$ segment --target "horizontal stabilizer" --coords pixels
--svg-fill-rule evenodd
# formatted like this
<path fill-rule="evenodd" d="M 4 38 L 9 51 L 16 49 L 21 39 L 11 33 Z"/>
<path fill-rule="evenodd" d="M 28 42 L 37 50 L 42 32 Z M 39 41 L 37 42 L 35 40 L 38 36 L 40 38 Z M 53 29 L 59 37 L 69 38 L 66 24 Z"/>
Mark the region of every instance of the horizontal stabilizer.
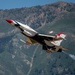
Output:
<path fill-rule="evenodd" d="M 63 51 L 64 50 L 68 50 L 68 48 L 61 47 Z"/>
<path fill-rule="evenodd" d="M 64 39 L 60 37 L 61 38 L 54 38 L 53 41 L 57 41 L 62 40 Z"/>

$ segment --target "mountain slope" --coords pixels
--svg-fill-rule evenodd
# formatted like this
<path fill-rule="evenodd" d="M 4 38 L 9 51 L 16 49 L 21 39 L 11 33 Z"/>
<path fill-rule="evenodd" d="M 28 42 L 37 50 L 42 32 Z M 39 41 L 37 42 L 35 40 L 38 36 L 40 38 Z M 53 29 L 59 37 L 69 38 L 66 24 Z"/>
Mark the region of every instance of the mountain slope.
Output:
<path fill-rule="evenodd" d="M 74 65 L 75 61 L 73 60 L 69 57 L 67 57 L 69 56 L 62 53 L 52 53 L 48 55 L 47 53 L 47 56 L 43 55 L 42 54 L 40 55 L 38 54 L 37 58 L 38 59 L 34 59 L 36 60 L 35 64 L 36 66 L 33 66 L 35 67 L 32 72 L 33 72 L 32 75 L 35 75 L 36 73 L 36 69 L 38 73 L 38 74 L 47 75 L 51 74 L 52 75 L 52 74 L 63 75 L 67 74 L 70 75 L 74 75 L 75 74 L 74 70 L 75 72 L 75 66 Z M 74 34 L 75 30 L 74 27 L 75 29 L 75 20 L 74 22 L 75 18 L 75 14 L 73 13 L 71 13 L 64 16 L 64 17 L 50 26 L 48 25 L 49 26 L 44 26 L 41 31 L 41 28 L 39 31 L 43 32 L 44 30 L 46 34 L 47 33 L 51 30 L 53 30 L 55 35 L 56 33 L 61 32 L 65 32 L 63 33 L 67 34 L 67 36 L 66 40 L 62 42 L 62 46 L 63 46 L 69 49 L 69 50 L 65 52 L 70 53 L 74 55 L 75 55 L 75 46 L 74 48 L 75 42 L 75 32 Z M 40 61 L 41 62 L 37 65 L 36 65 L 36 61 L 37 62 Z M 46 57 L 43 58 L 43 56 L 44 56 Z M 71 17 L 68 16 L 72 15 L 71 16 Z M 42 55 L 42 59 L 41 56 Z M 38 56 L 39 56 L 40 56 L 39 58 Z M 39 59 L 41 58 L 41 60 Z"/>
<path fill-rule="evenodd" d="M 52 53 L 46 53 L 42 48 L 40 45 L 26 45 L 19 40 L 21 39 L 25 40 L 26 37 L 21 34 L 19 30 L 5 22 L 5 19 L 14 19 L 19 21 L 23 21 L 23 22 L 28 24 L 29 25 L 33 28 L 37 30 L 38 32 L 48 34 L 50 30 L 55 32 L 51 35 L 53 35 L 60 32 L 65 32 L 63 33 L 67 34 L 66 40 L 62 42 L 62 46 L 63 46 L 70 49 L 67 51 L 66 52 L 70 53 L 75 55 L 75 47 L 74 49 L 75 43 L 75 9 L 75 4 L 71 3 L 62 2 L 59 2 L 55 3 L 42 6 L 37 6 L 29 8 L 12 9 L 8 10 L 0 10 L 0 44 L 0 75 L 55 75 L 74 75 L 75 73 L 75 67 L 74 65 L 75 61 L 73 60 L 69 57 L 63 53 L 56 53 L 58 52 Z"/>

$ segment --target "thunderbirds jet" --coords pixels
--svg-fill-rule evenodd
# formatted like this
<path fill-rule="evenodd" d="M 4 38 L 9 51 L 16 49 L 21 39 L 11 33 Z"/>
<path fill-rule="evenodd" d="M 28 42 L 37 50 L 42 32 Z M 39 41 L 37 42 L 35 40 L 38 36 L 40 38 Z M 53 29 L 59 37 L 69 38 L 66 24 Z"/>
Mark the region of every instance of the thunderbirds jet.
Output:
<path fill-rule="evenodd" d="M 65 34 L 61 32 L 62 33 L 57 34 L 54 36 L 47 35 L 41 34 L 40 34 L 36 31 L 27 25 L 20 23 L 20 22 L 8 19 L 6 21 L 11 24 L 15 26 L 21 30 L 21 33 L 27 37 L 26 42 L 26 44 L 37 44 L 37 43 L 42 45 L 43 50 L 45 50 L 47 52 L 62 52 L 62 50 L 67 50 L 67 48 L 65 48 L 61 46 L 60 47 L 61 42 L 65 39 L 66 35 Z"/>

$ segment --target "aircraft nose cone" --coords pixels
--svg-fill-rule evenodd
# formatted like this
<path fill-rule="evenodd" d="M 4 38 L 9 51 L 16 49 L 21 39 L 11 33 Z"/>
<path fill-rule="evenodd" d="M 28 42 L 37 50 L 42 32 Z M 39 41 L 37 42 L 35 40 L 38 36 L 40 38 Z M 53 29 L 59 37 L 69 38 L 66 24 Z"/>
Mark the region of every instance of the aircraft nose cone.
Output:
<path fill-rule="evenodd" d="M 13 20 L 6 19 L 8 20 L 5 20 L 9 23 L 13 23 Z"/>

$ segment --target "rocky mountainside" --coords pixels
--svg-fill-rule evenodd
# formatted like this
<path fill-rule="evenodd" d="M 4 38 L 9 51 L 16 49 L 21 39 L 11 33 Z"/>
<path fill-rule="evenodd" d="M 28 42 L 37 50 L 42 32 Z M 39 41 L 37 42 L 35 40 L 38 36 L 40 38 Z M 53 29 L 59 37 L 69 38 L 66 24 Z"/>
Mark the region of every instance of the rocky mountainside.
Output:
<path fill-rule="evenodd" d="M 56 2 L 56 3 L 44 5 L 45 6 L 38 6 L 27 8 L 18 8 L 7 10 L 0 10 L 0 75 L 75 75 L 75 64 L 74 66 L 75 60 L 72 59 L 67 55 L 63 53 L 56 53 L 58 52 L 52 53 L 47 53 L 43 50 L 42 49 L 40 45 L 26 45 L 19 40 L 21 39 L 25 40 L 26 37 L 22 35 L 18 29 L 8 24 L 5 20 L 6 19 L 10 19 L 17 20 L 26 24 L 27 24 L 38 31 L 38 32 L 48 34 L 50 30 L 51 31 L 54 31 L 53 35 L 60 32 L 65 32 L 63 33 L 67 34 L 66 40 L 63 43 L 62 41 L 62 46 L 63 46 L 70 49 L 69 50 L 64 52 L 67 52 L 75 55 L 75 21 L 75 4 L 71 3 L 63 2 Z"/>
<path fill-rule="evenodd" d="M 5 19 L 12 19 L 20 21 L 26 24 L 31 25 L 31 27 L 35 28 L 49 24 L 54 21 L 61 18 L 62 17 L 66 14 L 70 12 L 75 12 L 75 4 L 71 3 L 61 2 L 56 2 L 58 3 L 43 5 L 45 6 L 38 6 L 27 8 L 18 8 L 7 10 L 9 9 L 5 10 L 0 10 L 0 25 L 3 26 L 4 24 L 4 26 L 0 31 L 4 32 L 3 31 L 4 29 L 5 31 L 7 27 L 8 28 L 8 26 L 9 25 L 6 25 Z M 9 29 L 7 29 L 8 31 Z"/>

